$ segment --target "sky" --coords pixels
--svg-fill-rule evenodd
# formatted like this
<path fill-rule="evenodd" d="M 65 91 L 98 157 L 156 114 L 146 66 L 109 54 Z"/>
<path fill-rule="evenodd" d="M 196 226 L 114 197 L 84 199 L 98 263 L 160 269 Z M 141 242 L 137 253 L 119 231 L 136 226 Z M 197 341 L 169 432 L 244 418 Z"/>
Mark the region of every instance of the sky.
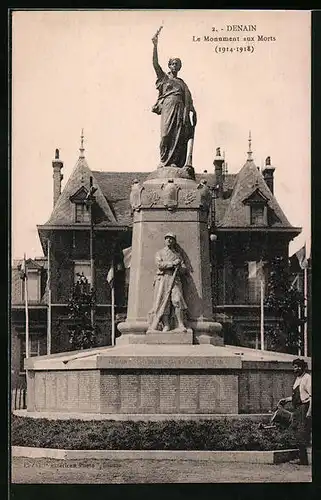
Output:
<path fill-rule="evenodd" d="M 247 159 L 248 136 L 251 129 L 253 157 L 257 166 L 261 168 L 267 155 L 275 169 L 274 194 L 291 224 L 302 229 L 302 234 L 290 244 L 290 255 L 306 242 L 309 251 L 310 239 L 310 132 L 311 24 L 309 11 L 167 10 L 136 11 L 113 10 L 71 11 L 19 11 L 12 14 L 12 141 L 11 145 L 12 233 L 11 258 L 42 256 L 36 225 L 45 223 L 49 218 L 53 207 L 52 162 L 56 148 L 60 148 L 60 157 L 63 162 L 63 188 L 76 164 L 79 154 L 81 129 L 84 129 L 85 156 L 91 170 L 114 171 L 151 171 L 156 169 L 159 161 L 160 117 L 150 111 L 157 99 L 156 78 L 152 64 L 152 38 L 159 26 L 164 25 L 159 37 L 159 63 L 166 71 L 169 57 L 180 57 L 183 64 L 179 75 L 190 88 L 198 117 L 194 143 L 193 164 L 196 172 L 212 171 L 216 147 L 224 151 L 229 173 L 237 173 Z M 240 42 L 224 42 L 206 41 L 204 37 L 239 36 Z M 256 32 L 227 31 L 234 25 L 256 25 Z M 253 47 L 253 51 L 240 51 L 247 46 Z M 243 36 L 255 38 L 244 42 Z M 258 41 L 259 36 L 266 37 L 266 41 Z M 222 48 L 234 48 L 223 53 Z"/>

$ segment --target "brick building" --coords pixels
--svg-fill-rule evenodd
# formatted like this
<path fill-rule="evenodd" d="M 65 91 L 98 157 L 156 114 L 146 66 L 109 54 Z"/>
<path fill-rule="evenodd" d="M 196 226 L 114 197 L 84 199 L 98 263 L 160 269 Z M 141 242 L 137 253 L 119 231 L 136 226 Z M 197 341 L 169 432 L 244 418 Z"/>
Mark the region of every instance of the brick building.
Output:
<path fill-rule="evenodd" d="M 113 262 L 115 266 L 115 295 L 116 313 L 125 315 L 128 293 L 129 271 L 123 265 L 123 249 L 131 246 L 132 216 L 129 198 L 132 182 L 136 179 L 143 182 L 148 177 L 148 172 L 111 172 L 91 170 L 87 162 L 81 145 L 78 161 L 63 190 L 61 189 L 63 163 L 59 158 L 58 149 L 53 164 L 53 210 L 48 222 L 37 226 L 44 257 L 27 260 L 28 270 L 30 342 L 30 355 L 47 353 L 48 294 L 46 286 L 48 266 L 50 261 L 51 317 L 51 344 L 50 349 L 52 353 L 69 349 L 68 334 L 68 311 L 67 304 L 78 272 L 83 272 L 91 283 L 90 240 L 91 227 L 93 232 L 94 283 L 97 294 L 95 320 L 100 330 L 98 345 L 107 345 L 111 344 L 111 290 L 106 280 L 107 274 Z M 206 179 L 212 190 L 212 205 L 209 216 L 209 241 L 212 263 L 210 271 L 212 278 L 213 311 L 219 321 L 223 323 L 225 342 L 252 347 L 259 347 L 260 315 L 260 283 L 257 270 L 259 262 L 264 261 L 264 273 L 268 275 L 270 261 L 276 256 L 288 257 L 289 242 L 300 233 L 301 229 L 291 226 L 274 196 L 274 169 L 268 156 L 262 172 L 258 169 L 252 157 L 251 144 L 249 139 L 249 151 L 244 165 L 237 174 L 229 174 L 218 147 L 212 172 L 196 173 L 196 180 Z M 19 262 L 14 262 L 12 270 L 12 368 L 13 384 L 19 384 L 23 378 L 23 358 L 25 351 L 25 321 L 22 282 L 19 277 Z M 90 177 L 96 190 L 95 199 L 90 212 L 86 205 L 86 197 L 90 188 Z M 273 322 L 273 317 L 266 317 L 266 321 Z"/>

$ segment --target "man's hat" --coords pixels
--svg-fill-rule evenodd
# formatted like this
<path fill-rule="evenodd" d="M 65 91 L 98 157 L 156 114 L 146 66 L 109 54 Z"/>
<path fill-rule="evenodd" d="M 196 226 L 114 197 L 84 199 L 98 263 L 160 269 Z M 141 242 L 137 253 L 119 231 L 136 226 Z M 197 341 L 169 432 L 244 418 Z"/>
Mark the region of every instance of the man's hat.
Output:
<path fill-rule="evenodd" d="M 176 242 L 176 235 L 174 233 L 170 232 L 169 232 L 165 234 L 164 238 L 167 239 L 165 238 L 170 237 L 173 238 Z"/>

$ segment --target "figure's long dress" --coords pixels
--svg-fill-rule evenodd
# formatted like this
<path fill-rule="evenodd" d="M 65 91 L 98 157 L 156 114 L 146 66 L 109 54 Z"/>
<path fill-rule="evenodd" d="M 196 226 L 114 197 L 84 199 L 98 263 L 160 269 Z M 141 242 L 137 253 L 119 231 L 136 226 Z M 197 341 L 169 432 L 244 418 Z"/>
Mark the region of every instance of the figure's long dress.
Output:
<path fill-rule="evenodd" d="M 193 104 L 191 94 L 187 86 L 183 80 L 177 77 L 171 77 L 164 73 L 156 82 L 156 87 L 159 91 L 158 103 L 154 106 L 161 112 L 161 131 L 160 152 L 161 166 L 168 166 L 174 165 L 178 167 L 183 167 L 186 161 L 187 147 L 188 140 L 193 136 L 193 129 L 190 120 L 189 113 L 193 108 Z"/>

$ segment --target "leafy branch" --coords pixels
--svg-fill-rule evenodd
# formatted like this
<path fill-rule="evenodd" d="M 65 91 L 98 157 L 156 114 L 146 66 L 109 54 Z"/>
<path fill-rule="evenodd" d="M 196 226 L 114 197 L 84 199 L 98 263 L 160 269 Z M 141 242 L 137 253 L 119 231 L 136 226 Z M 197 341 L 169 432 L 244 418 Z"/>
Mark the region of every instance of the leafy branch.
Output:
<path fill-rule="evenodd" d="M 77 281 L 74 286 L 73 291 L 68 303 L 69 312 L 68 317 L 70 321 L 69 332 L 69 342 L 73 349 L 85 349 L 93 347 L 96 345 L 97 335 L 97 328 L 93 327 L 91 323 L 91 310 L 95 307 L 96 299 L 95 291 L 91 288 L 87 278 L 82 274 L 78 274 Z"/>
<path fill-rule="evenodd" d="M 303 293 L 295 288 L 291 283 L 289 270 L 285 258 L 277 257 L 271 262 L 271 270 L 268 281 L 265 302 L 265 306 L 273 312 L 277 319 L 276 326 L 266 328 L 266 333 L 269 338 L 272 348 L 280 350 L 289 350 L 295 352 L 301 345 L 301 328 L 307 319 L 303 316 L 304 304 L 305 302 Z M 300 309 L 301 315 L 298 314 Z"/>

